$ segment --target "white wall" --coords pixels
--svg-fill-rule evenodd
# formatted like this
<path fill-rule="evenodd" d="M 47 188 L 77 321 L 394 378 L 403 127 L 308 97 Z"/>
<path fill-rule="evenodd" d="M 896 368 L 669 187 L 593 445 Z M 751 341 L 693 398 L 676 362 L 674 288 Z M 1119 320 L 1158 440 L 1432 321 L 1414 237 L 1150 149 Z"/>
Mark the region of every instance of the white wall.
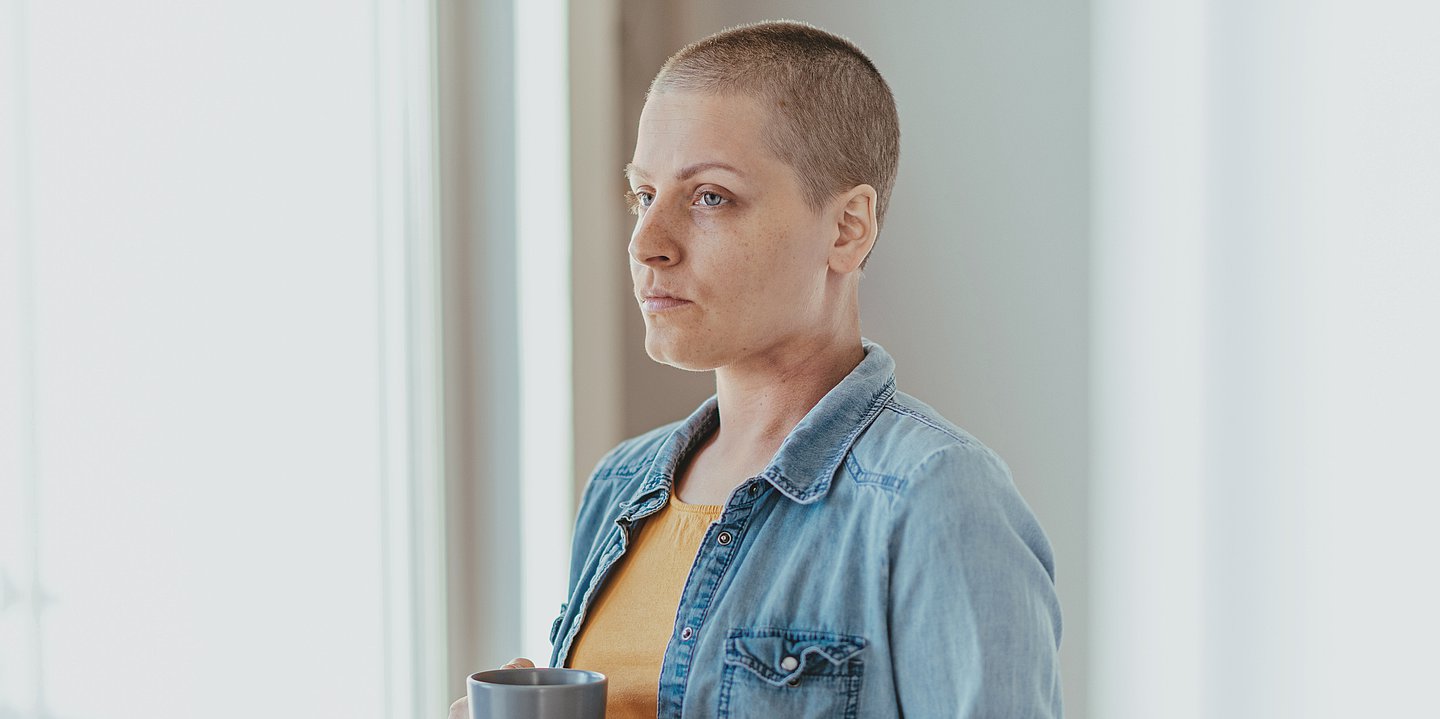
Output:
<path fill-rule="evenodd" d="M 1422 715 L 1433 702 L 1433 648 L 1440 639 L 1440 581 L 1433 570 L 1436 530 L 1435 407 L 1440 404 L 1440 281 L 1440 47 L 1434 40 L 1440 5 L 1400 0 L 1367 3 L 1222 0 L 1151 3 L 1144 0 L 1102 0 L 1096 3 L 1097 332 L 1094 710 L 1105 717 L 1341 717 Z"/>

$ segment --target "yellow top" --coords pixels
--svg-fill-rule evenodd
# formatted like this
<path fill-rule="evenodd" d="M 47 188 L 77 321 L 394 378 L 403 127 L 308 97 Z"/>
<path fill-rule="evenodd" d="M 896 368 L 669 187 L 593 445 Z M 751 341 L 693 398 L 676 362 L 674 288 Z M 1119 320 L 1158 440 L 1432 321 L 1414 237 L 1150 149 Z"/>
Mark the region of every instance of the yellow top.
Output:
<path fill-rule="evenodd" d="M 707 529 L 721 514 L 723 505 L 686 505 L 672 494 L 668 504 L 637 527 L 627 551 L 617 562 L 590 608 L 571 652 L 569 667 L 597 671 L 609 677 L 606 719 L 654 718 L 658 712 L 658 682 L 664 654 L 673 631 L 679 599 Z"/>

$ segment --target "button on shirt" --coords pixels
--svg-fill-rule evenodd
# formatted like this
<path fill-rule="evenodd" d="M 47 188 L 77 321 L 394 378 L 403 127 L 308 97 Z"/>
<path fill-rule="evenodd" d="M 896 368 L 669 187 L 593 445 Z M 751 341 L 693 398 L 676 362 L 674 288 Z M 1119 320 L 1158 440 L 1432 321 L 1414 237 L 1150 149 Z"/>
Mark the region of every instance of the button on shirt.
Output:
<path fill-rule="evenodd" d="M 1050 545 L 997 455 L 923 403 L 895 389 L 893 359 L 878 345 L 864 340 L 865 359 L 803 418 L 762 474 L 738 486 L 700 544 L 668 630 L 677 627 L 665 649 L 656 688 L 659 717 L 1013 717 L 1061 717 L 1058 656 L 1061 628 Z M 675 472 L 719 422 L 713 396 L 685 420 L 624 442 L 601 460 L 587 485 L 575 527 L 568 598 L 552 628 L 552 666 L 568 665 L 575 639 L 638 521 L 660 510 L 672 495 Z"/>

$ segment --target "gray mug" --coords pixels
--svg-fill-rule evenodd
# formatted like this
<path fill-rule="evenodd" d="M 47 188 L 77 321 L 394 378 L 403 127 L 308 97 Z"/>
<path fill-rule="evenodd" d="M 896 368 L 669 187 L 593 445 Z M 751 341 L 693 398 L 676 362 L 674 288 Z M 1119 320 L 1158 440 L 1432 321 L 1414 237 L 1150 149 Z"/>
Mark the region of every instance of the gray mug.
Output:
<path fill-rule="evenodd" d="M 473 674 L 467 680 L 467 691 L 471 719 L 604 719 L 608 679 L 602 674 L 590 671 L 560 668 L 523 668 L 490 670 Z"/>

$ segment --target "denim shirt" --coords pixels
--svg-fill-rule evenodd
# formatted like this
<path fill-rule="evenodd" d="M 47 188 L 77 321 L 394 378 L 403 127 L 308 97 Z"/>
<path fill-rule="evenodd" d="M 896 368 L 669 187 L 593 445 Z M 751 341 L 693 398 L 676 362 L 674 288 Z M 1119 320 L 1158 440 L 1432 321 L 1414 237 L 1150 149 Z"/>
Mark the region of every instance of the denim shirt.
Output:
<path fill-rule="evenodd" d="M 1060 717 L 1062 713 L 1058 659 L 1061 623 L 1049 543 L 998 455 L 926 405 L 895 389 L 893 360 L 880 346 L 864 340 L 865 359 L 803 418 L 762 473 L 743 482 L 731 493 L 718 520 L 708 528 L 682 592 L 673 624 L 658 683 L 659 717 Z M 575 528 L 567 601 L 551 629 L 552 666 L 564 666 L 596 593 L 638 529 L 669 500 L 677 468 L 718 424 L 717 405 L 713 396 L 687 419 L 626 441 L 601 460 L 584 492 Z"/>

